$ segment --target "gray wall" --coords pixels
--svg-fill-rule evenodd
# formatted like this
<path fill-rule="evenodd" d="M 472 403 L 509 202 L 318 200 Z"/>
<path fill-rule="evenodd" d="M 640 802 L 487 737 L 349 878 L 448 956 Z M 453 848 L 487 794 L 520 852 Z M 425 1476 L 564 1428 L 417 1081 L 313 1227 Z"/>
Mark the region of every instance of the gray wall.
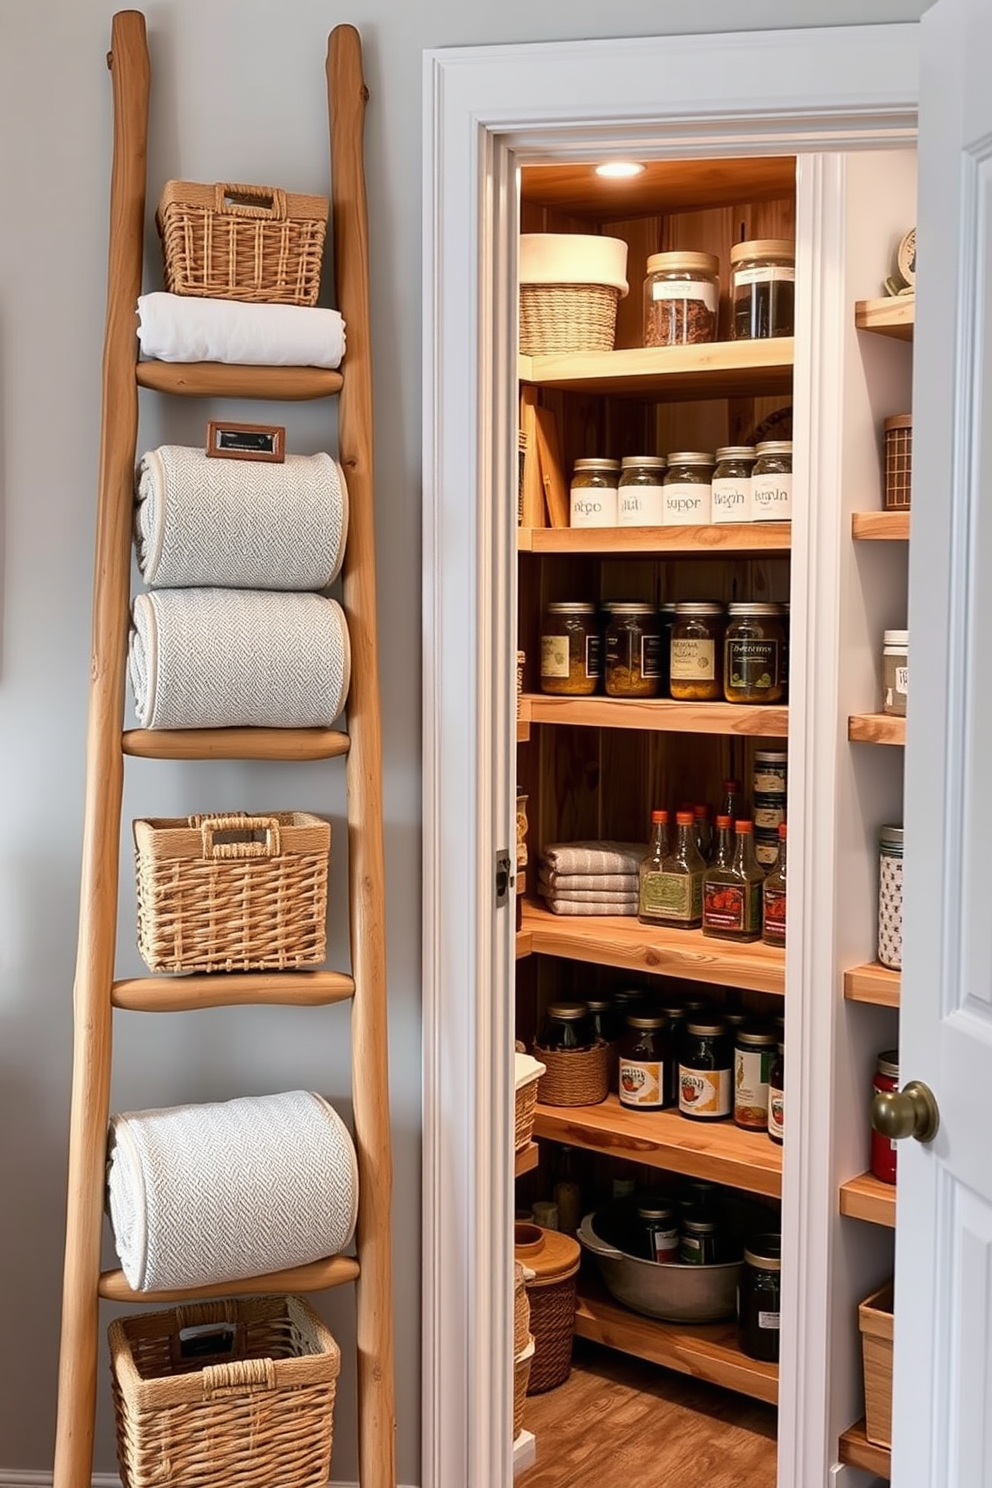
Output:
<path fill-rule="evenodd" d="M 53 1443 L 112 107 L 104 56 L 109 42 L 112 0 L 2 0 L 0 4 L 0 510 L 4 566 L 0 631 L 0 1483 L 21 1471 L 49 1472 Z M 457 0 L 362 0 L 338 14 L 316 0 L 152 0 L 147 8 L 153 80 L 148 202 L 168 177 L 277 183 L 289 189 L 319 190 L 327 175 L 327 133 L 322 68 L 328 30 L 339 20 L 357 25 L 362 34 L 371 95 L 367 134 L 376 391 L 393 1117 L 396 1167 L 398 1466 L 401 1483 L 419 1482 L 419 1129 L 420 236 L 421 236 L 421 51 L 434 46 L 917 19 L 925 0 L 502 0 L 497 7 L 457 4 Z M 347 1015 L 277 1009 L 152 1018 L 120 1013 L 116 1021 L 115 1110 L 307 1086 L 342 1095 L 347 1090 Z M 332 814 L 335 945 L 342 946 L 343 833 L 340 768 L 333 766 L 129 764 L 123 816 L 183 814 L 191 809 L 312 808 Z M 355 1478 L 352 1301 L 347 1289 L 319 1303 L 345 1348 L 333 1477 Z M 168 440 L 198 443 L 209 413 L 142 393 L 142 449 Z M 318 449 L 332 439 L 333 409 L 245 407 L 239 415 L 288 422 L 293 449 Z M 124 849 L 119 975 L 142 970 L 134 949 L 132 873 Z M 96 1471 L 115 1470 L 106 1363 L 102 1364 Z M 147 239 L 148 283 L 158 282 L 159 249 L 152 226 Z"/>

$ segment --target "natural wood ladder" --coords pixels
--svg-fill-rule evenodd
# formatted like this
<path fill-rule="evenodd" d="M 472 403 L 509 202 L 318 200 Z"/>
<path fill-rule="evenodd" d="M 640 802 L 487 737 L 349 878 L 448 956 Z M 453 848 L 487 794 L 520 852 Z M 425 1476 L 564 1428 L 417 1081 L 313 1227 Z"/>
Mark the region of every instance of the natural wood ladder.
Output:
<path fill-rule="evenodd" d="M 83 849 L 74 1008 L 74 1049 L 55 1477 L 55 1488 L 91 1488 L 101 1297 L 146 1304 L 205 1296 L 316 1290 L 356 1282 L 359 1461 L 362 1488 L 395 1488 L 392 1278 L 390 1244 L 391 1158 L 388 1103 L 381 760 L 373 517 L 373 427 L 367 219 L 363 148 L 366 89 L 358 32 L 346 25 L 330 33 L 326 65 L 330 134 L 332 220 L 337 303 L 348 328 L 344 375 L 312 369 L 138 363 L 134 308 L 141 289 L 150 68 L 143 14 L 126 10 L 114 15 L 109 63 L 113 81 L 114 131 Z M 339 394 L 339 458 L 347 474 L 351 519 L 341 587 L 353 655 L 345 734 L 332 730 L 236 729 L 175 732 L 122 731 L 130 598 L 130 554 L 139 385 L 182 395 L 301 399 Z M 100 1273 L 114 1006 L 150 1011 L 252 1003 L 329 1004 L 351 999 L 353 1121 L 360 1189 L 355 1258 L 337 1255 L 301 1268 L 188 1292 L 132 1292 L 120 1272 Z M 127 755 L 174 759 L 316 760 L 346 755 L 351 973 L 325 972 L 167 978 L 114 979 L 124 762 Z"/>

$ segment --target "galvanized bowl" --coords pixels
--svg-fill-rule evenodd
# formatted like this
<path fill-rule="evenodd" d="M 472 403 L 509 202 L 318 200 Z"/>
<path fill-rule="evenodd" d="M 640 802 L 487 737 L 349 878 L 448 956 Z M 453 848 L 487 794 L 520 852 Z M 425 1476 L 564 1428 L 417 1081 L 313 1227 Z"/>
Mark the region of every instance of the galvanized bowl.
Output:
<path fill-rule="evenodd" d="M 584 1217 L 576 1235 L 583 1247 L 595 1257 L 605 1286 L 616 1300 L 635 1311 L 661 1320 L 684 1323 L 700 1323 L 720 1320 L 734 1315 L 736 1311 L 737 1284 L 742 1262 L 706 1265 L 662 1264 L 628 1254 L 602 1238 L 596 1231 L 596 1222 L 601 1219 L 601 1210 Z"/>

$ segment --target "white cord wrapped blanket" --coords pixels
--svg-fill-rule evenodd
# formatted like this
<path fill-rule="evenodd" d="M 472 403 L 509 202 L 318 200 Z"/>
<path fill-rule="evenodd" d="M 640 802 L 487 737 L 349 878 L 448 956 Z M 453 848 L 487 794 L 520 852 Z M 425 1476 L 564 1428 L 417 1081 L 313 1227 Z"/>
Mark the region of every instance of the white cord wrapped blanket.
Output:
<path fill-rule="evenodd" d="M 289 455 L 282 464 L 210 458 L 200 449 L 165 444 L 142 455 L 136 476 L 135 543 L 138 567 L 150 587 L 216 586 L 287 591 L 323 589 L 337 577 L 344 555 L 348 515 L 347 492 L 342 469 L 329 454 Z"/>
<path fill-rule="evenodd" d="M 337 1254 L 351 1241 L 357 1216 L 358 1182 L 355 1149 L 345 1124 L 324 1098 L 312 1092 L 294 1092 L 114 1115 L 110 1120 L 106 1198 L 116 1249 L 128 1284 L 137 1291 L 192 1287 L 269 1273 Z"/>
<path fill-rule="evenodd" d="M 343 610 L 335 600 L 314 594 L 211 588 L 157 590 L 134 597 L 129 650 L 129 674 L 139 724 L 148 729 L 244 727 L 329 727 L 343 710 L 350 680 L 350 644 Z"/>
<path fill-rule="evenodd" d="M 171 362 L 216 362 L 242 365 L 339 367 L 345 348 L 345 323 L 338 311 L 318 307 L 237 301 L 177 295 L 158 290 L 138 297 L 138 337 L 144 357 Z"/>

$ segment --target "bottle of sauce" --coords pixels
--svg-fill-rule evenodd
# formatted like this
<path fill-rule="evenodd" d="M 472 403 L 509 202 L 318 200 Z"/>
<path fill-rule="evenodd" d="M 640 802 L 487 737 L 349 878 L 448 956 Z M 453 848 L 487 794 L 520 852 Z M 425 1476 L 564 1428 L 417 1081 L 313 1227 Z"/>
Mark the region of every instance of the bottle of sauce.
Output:
<path fill-rule="evenodd" d="M 664 923 L 662 889 L 665 860 L 669 851 L 668 814 L 667 810 L 654 810 L 651 814 L 651 836 L 648 851 L 639 868 L 638 899 L 638 918 L 640 922 L 648 925 Z"/>
<path fill-rule="evenodd" d="M 692 929 L 702 925 L 703 911 L 703 882 L 706 866 L 697 846 L 694 812 L 690 810 L 676 812 L 676 836 L 674 846 L 663 861 L 657 883 L 657 912 L 652 919 L 652 923 L 672 928 Z"/>
<path fill-rule="evenodd" d="M 778 825 L 779 848 L 776 863 L 766 878 L 762 888 L 762 939 L 765 944 L 784 947 L 786 943 L 786 886 L 787 824 L 783 822 Z"/>
<path fill-rule="evenodd" d="M 703 933 L 708 936 L 741 942 L 756 941 L 761 935 L 761 893 L 764 876 L 754 857 L 753 824 L 748 820 L 737 820 L 734 825 L 734 855 L 729 868 L 712 865 L 707 869 L 704 880 Z"/>

